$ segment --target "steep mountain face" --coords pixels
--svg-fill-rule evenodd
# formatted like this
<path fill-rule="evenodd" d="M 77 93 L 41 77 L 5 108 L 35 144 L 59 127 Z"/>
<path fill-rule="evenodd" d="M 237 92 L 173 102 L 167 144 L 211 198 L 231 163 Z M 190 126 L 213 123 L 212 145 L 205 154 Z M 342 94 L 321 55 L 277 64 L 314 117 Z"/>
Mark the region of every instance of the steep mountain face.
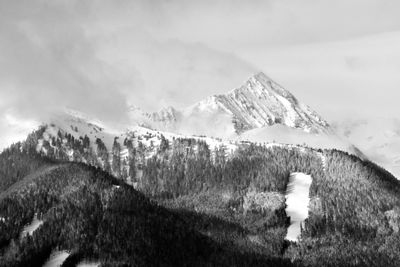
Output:
<path fill-rule="evenodd" d="M 226 94 L 213 96 L 186 109 L 184 113 L 189 115 L 199 112 L 225 112 L 231 116 L 236 130 L 238 133 L 251 129 L 264 127 L 276 124 L 282 124 L 292 128 L 299 128 L 307 132 L 319 132 L 327 130 L 329 124 L 325 121 L 307 106 L 301 103 L 288 91 L 273 81 L 263 73 L 258 73 L 252 77 L 242 86 Z"/>
<path fill-rule="evenodd" d="M 235 132 L 239 134 L 251 129 L 267 127 L 276 124 L 284 125 L 291 128 L 297 128 L 310 133 L 320 133 L 329 131 L 329 125 L 314 111 L 300 102 L 288 91 L 272 80 L 263 73 L 259 73 L 253 76 L 240 87 L 226 94 L 212 96 L 191 106 L 181 110 L 177 110 L 171 107 L 152 114 L 148 114 L 149 119 L 154 123 L 153 127 L 159 127 L 159 129 L 170 130 L 193 134 L 205 134 L 222 137 L 228 136 L 234 134 Z"/>

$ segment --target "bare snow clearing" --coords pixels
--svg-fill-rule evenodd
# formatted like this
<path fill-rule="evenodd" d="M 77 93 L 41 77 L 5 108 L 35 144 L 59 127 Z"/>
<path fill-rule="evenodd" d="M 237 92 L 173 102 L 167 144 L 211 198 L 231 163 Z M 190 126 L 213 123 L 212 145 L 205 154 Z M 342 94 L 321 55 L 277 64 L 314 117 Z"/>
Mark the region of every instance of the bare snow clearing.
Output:
<path fill-rule="evenodd" d="M 43 266 L 44 267 L 58 267 L 62 265 L 62 264 L 65 260 L 65 259 L 71 254 L 66 251 L 56 251 L 51 254 L 49 259 L 47 261 Z"/>
<path fill-rule="evenodd" d="M 310 199 L 309 196 L 309 191 L 311 184 L 312 180 L 311 176 L 303 173 L 295 172 L 290 175 L 289 181 L 286 192 L 286 205 L 287 203 L 286 212 L 289 217 L 290 215 L 290 225 L 288 228 L 286 238 L 288 240 L 296 242 L 301 233 L 301 225 L 308 216 L 308 211 Z"/>
<path fill-rule="evenodd" d="M 83 261 L 81 262 L 80 263 L 75 266 L 77 267 L 96 267 L 100 266 L 100 263 L 98 262 Z"/>
<path fill-rule="evenodd" d="M 37 214 L 35 214 L 33 219 L 32 222 L 24 227 L 20 235 L 20 237 L 21 239 L 28 235 L 32 235 L 35 230 L 39 228 L 39 226 L 43 224 L 43 221 L 38 219 L 37 216 Z"/>

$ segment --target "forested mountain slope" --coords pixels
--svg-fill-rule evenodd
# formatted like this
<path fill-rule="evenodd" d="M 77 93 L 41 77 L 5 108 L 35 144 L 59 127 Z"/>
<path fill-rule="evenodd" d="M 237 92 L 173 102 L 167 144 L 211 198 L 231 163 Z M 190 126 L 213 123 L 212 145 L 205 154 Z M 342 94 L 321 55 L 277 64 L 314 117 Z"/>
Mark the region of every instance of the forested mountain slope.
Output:
<path fill-rule="evenodd" d="M 233 247 L 245 253 L 255 253 L 268 258 L 290 259 L 296 264 L 308 266 L 319 266 L 320 261 L 328 266 L 380 266 L 384 264 L 388 266 L 397 266 L 400 262 L 394 248 L 400 247 L 399 231 L 400 227 L 400 186 L 398 181 L 389 173 L 372 163 L 341 151 L 331 150 L 315 150 L 307 147 L 276 144 L 267 144 L 237 143 L 235 150 L 229 150 L 222 143 L 212 148 L 203 139 L 189 138 L 176 138 L 168 139 L 160 135 L 160 142 L 150 148 L 139 149 L 135 144 L 132 149 L 130 180 L 119 175 L 118 184 L 128 181 L 147 196 L 175 213 L 196 232 L 223 246 Z M 284 240 L 290 221 L 285 212 L 285 193 L 289 176 L 292 172 L 300 172 L 311 175 L 310 206 L 308 219 L 302 226 L 302 236 L 296 244 Z M 58 150 L 73 146 L 66 136 L 47 145 L 47 156 L 57 160 Z M 85 138 L 75 139 L 73 152 L 78 156 L 71 159 L 91 164 L 84 155 L 87 150 L 83 145 Z M 37 132 L 30 136 L 25 144 L 32 150 L 36 149 L 42 135 Z M 105 165 L 96 165 L 111 173 L 122 169 L 111 161 L 108 170 Z M 43 150 L 39 150 L 44 158 Z M 129 144 L 128 138 L 124 143 Z"/>
<path fill-rule="evenodd" d="M 0 266 L 41 266 L 53 250 L 69 250 L 71 254 L 65 261 L 64 266 L 73 266 L 84 258 L 101 262 L 102 266 L 251 266 L 290 266 L 289 260 L 278 259 L 257 253 L 243 250 L 233 244 L 214 241 L 194 228 L 192 220 L 201 220 L 202 215 L 193 216 L 182 212 L 168 210 L 147 199 L 144 195 L 99 169 L 76 163 L 52 163 L 18 179 L 19 186 L 7 191 L 0 203 Z M 21 239 L 17 238 L 23 226 L 33 218 L 35 213 L 44 222 L 33 234 Z M 18 143 L 11 152 L 16 159 L 26 153 Z M 9 160 L 9 170 L 13 164 Z M 224 225 L 223 220 L 217 223 Z"/>

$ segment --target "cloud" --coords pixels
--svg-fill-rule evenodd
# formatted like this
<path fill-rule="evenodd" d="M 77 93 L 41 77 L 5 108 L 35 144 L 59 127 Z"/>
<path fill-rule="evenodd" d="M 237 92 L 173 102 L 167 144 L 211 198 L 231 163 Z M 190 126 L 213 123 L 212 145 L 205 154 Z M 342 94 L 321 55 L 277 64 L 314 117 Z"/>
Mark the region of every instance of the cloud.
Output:
<path fill-rule="evenodd" d="M 285 52 L 285 46 L 313 42 L 323 43 L 335 39 L 340 39 L 400 28 L 400 22 L 395 11 L 399 1 L 388 1 L 383 2 L 377 0 L 342 2 L 304 0 L 299 2 L 270 0 L 246 2 L 234 0 L 218 1 L 139 1 L 73 1 L 58 0 L 54 1 L 3 1 L 0 5 L 0 97 L 6 100 L 3 109 L 11 107 L 22 115 L 45 114 L 54 107 L 68 106 L 109 119 L 120 118 L 127 103 L 143 106 L 148 109 L 157 109 L 164 105 L 187 105 L 213 93 L 221 93 L 239 85 L 251 74 L 261 69 L 272 75 L 276 69 L 292 67 L 281 64 L 275 56 L 276 65 L 266 64 L 263 60 L 270 56 L 278 44 Z M 344 67 L 352 71 L 363 68 L 364 59 L 353 55 L 346 55 Z M 320 57 L 312 50 L 306 57 Z M 280 80 L 291 82 L 292 78 L 288 76 Z M 300 67 L 300 72 L 308 69 Z M 336 20 L 339 13 L 342 19 Z M 293 64 L 296 58 L 287 64 Z M 332 67 L 325 64 L 327 70 Z"/>
<path fill-rule="evenodd" d="M 135 35 L 117 34 L 112 39 L 99 42 L 99 57 L 110 64 L 126 83 L 122 87 L 129 103 L 136 105 L 149 110 L 156 110 L 166 105 L 172 105 L 180 107 L 196 102 L 210 95 L 225 92 L 234 88 L 239 85 L 251 75 L 257 71 L 256 67 L 242 60 L 233 54 L 221 52 L 199 43 L 188 43 L 177 40 L 159 41 L 146 34 L 139 34 L 135 30 Z"/>
<path fill-rule="evenodd" d="M 232 81 L 243 80 L 256 69 L 233 54 L 218 51 L 200 43 L 175 39 L 161 40 L 149 33 L 148 29 L 158 25 L 151 22 L 158 15 L 167 23 L 172 20 L 164 9 L 157 13 L 153 5 L 143 0 L 133 4 L 129 1 L 104 2 L 96 1 L 23 1 L 13 2 L 1 1 L 0 6 L 0 29 L 2 33 L 0 37 L 0 97 L 5 98 L 8 106 L 22 115 L 45 114 L 55 107 L 68 106 L 111 119 L 122 116 L 127 102 L 139 103 L 151 108 L 161 108 L 156 99 L 167 103 L 184 103 L 195 100 L 221 88 L 225 89 L 233 85 Z M 170 8 L 177 4 L 166 5 L 161 2 L 155 1 L 157 5 Z"/>
<path fill-rule="evenodd" d="M 64 5 L 45 1 L 34 2 L 30 1 L 12 1 L 7 3 L 3 1 L 0 7 L 0 29 L 1 33 L 0 38 L 0 97 L 6 100 L 7 106 L 12 107 L 14 111 L 25 116 L 40 116 L 56 107 L 63 106 L 70 106 L 87 111 L 96 112 L 107 117 L 110 113 L 117 112 L 124 102 L 122 94 L 115 92 L 112 77 L 107 76 L 107 66 L 97 59 L 93 49 L 93 45 L 81 26 L 82 15 L 69 9 L 64 9 Z"/>
<path fill-rule="evenodd" d="M 250 49 L 255 45 L 282 45 L 340 40 L 389 31 L 400 30 L 400 22 L 397 14 L 400 7 L 400 2 L 393 0 L 384 1 L 378 0 L 354 0 L 350 1 L 310 0 L 293 1 L 285 0 L 259 0 L 251 1 L 225 0 L 185 1 L 173 0 L 171 1 L 149 1 L 140 12 L 147 14 L 146 18 L 151 18 L 152 22 L 147 23 L 147 30 L 162 38 L 176 38 L 182 40 L 191 40 L 195 42 L 203 42 L 209 46 L 227 51 L 235 51 L 239 48 Z"/>
<path fill-rule="evenodd" d="M 272 77 L 293 93 L 302 101 L 308 104 L 329 121 L 338 120 L 342 121 L 348 118 L 384 117 L 395 118 L 399 112 L 398 100 L 400 96 L 400 79 L 398 75 L 400 68 L 400 31 L 366 36 L 341 41 L 307 44 L 302 44 L 276 47 L 266 50 L 260 47 L 241 53 L 242 57 L 251 62 L 256 63 Z"/>
<path fill-rule="evenodd" d="M 194 43 L 189 40 L 167 39 L 159 39 L 147 30 L 152 27 L 157 27 L 157 22 L 153 22 L 155 17 L 161 16 L 166 23 L 171 19 L 163 12 L 156 12 L 146 1 L 133 4 L 129 1 L 102 2 L 98 1 L 0 1 L 0 130 L 4 139 L 11 140 L 32 126 L 25 121 L 45 121 L 55 109 L 66 107 L 77 109 L 107 121 L 125 121 L 127 104 L 134 104 L 149 109 L 155 110 L 166 104 L 184 105 L 220 90 L 228 89 L 235 83 L 244 79 L 256 69 L 231 53 L 221 52 L 200 43 Z M 12 128 L 9 124 L 10 116 L 14 117 Z M 15 127 L 20 123 L 22 127 Z"/>
<path fill-rule="evenodd" d="M 387 31 L 400 31 L 400 23 L 397 12 L 400 2 L 392 0 L 317 1 L 313 0 L 292 1 L 282 0 L 253 1 L 225 0 L 210 1 L 146 0 L 87 1 L 69 0 L 28 0 L 14 1 L 0 0 L 0 122 L 5 122 L 4 114 L 9 114 L 20 120 L 44 120 L 53 109 L 65 106 L 81 110 L 104 120 L 123 120 L 127 104 L 133 104 L 152 111 L 166 105 L 185 106 L 212 94 L 221 93 L 237 87 L 253 73 L 262 70 L 285 86 L 303 101 L 330 118 L 337 106 L 350 112 L 365 106 L 378 113 L 383 106 L 393 114 L 399 111 L 393 104 L 397 96 L 393 89 L 399 86 L 398 75 L 397 38 L 378 35 L 376 39 L 367 37 Z M 368 36 L 363 40 L 348 44 L 344 39 L 354 39 L 359 36 Z M 8 128 L 5 123 L 0 123 L 1 132 Z M 367 105 L 354 105 L 354 99 Z M 339 40 L 343 45 L 331 45 Z"/>

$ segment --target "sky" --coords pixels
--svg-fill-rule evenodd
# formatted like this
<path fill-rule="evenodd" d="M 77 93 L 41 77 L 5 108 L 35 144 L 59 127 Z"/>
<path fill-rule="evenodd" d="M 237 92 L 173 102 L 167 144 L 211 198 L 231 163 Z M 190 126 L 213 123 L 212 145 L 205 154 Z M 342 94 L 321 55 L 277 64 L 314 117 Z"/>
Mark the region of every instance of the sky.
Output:
<path fill-rule="evenodd" d="M 117 0 L 113 1 L 89 0 L 0 0 L 0 130 L 3 134 L 2 142 L 23 134 L 35 122 L 45 120 L 54 109 L 61 107 L 74 108 L 106 120 L 124 120 L 126 107 L 133 104 L 151 112 L 166 106 L 185 107 L 210 95 L 223 93 L 239 86 L 254 73 L 261 71 L 289 90 L 300 100 L 309 105 L 329 121 L 338 121 L 353 117 L 397 117 L 400 111 L 398 100 L 400 96 L 400 21 L 400 1 L 394 0 L 295 0 L 214 1 L 168 0 Z"/>

